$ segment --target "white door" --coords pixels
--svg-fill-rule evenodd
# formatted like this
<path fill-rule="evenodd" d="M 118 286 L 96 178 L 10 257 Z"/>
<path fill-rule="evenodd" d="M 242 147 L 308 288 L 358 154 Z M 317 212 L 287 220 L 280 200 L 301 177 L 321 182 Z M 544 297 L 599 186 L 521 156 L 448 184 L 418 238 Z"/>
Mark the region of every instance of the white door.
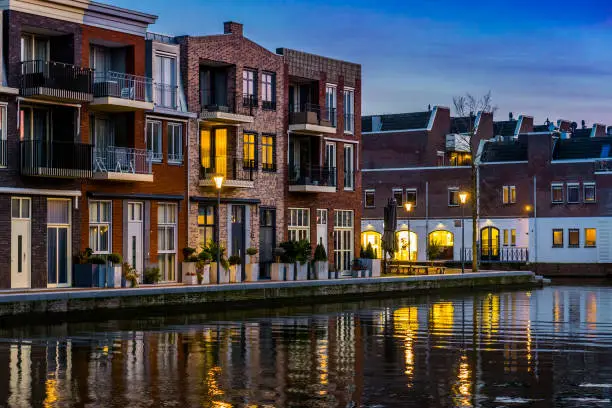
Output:
<path fill-rule="evenodd" d="M 29 288 L 31 285 L 31 246 L 30 215 L 31 203 L 29 198 L 12 198 L 11 203 L 11 288 Z"/>
<path fill-rule="evenodd" d="M 144 259 L 143 252 L 143 203 L 131 202 L 128 205 L 128 242 L 127 257 L 126 261 L 135 268 L 138 274 L 142 277 Z"/>
<path fill-rule="evenodd" d="M 320 243 L 325 247 L 326 253 L 328 246 L 327 231 L 328 223 L 328 213 L 327 209 L 317 209 L 317 225 L 316 229 L 317 239 L 316 244 L 318 245 Z"/>

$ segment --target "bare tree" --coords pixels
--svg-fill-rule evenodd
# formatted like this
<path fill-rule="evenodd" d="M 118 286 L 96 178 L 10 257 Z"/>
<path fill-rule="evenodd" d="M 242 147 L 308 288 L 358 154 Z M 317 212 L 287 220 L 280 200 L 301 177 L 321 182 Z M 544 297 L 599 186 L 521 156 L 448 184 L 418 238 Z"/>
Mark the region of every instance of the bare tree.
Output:
<path fill-rule="evenodd" d="M 453 104 L 456 116 L 464 120 L 465 130 L 464 137 L 458 139 L 458 144 L 462 151 L 469 151 L 471 158 L 471 175 L 470 186 L 468 190 L 469 198 L 471 205 L 472 229 L 472 270 L 477 272 L 478 268 L 478 205 L 479 201 L 478 176 L 478 164 L 480 160 L 478 149 L 478 141 L 476 137 L 476 120 L 478 113 L 489 113 L 494 114 L 498 107 L 493 106 L 491 92 L 491 90 L 481 97 L 476 97 L 468 93 L 466 95 L 453 97 Z"/>

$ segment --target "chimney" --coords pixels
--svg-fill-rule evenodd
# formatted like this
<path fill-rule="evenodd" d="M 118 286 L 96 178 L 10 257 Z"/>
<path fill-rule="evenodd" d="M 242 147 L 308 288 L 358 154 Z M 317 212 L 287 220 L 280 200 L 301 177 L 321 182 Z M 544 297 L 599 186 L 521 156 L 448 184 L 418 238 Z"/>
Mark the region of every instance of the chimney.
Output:
<path fill-rule="evenodd" d="M 603 137 L 607 136 L 606 131 L 606 126 L 602 124 L 597 123 L 593 125 L 593 128 L 591 133 L 591 137 Z"/>
<path fill-rule="evenodd" d="M 513 113 L 511 112 L 509 112 L 509 120 L 512 121 L 513 119 Z"/>
<path fill-rule="evenodd" d="M 240 23 L 229 21 L 228 22 L 224 22 L 224 34 L 232 34 L 240 36 L 243 36 L 243 25 Z"/>

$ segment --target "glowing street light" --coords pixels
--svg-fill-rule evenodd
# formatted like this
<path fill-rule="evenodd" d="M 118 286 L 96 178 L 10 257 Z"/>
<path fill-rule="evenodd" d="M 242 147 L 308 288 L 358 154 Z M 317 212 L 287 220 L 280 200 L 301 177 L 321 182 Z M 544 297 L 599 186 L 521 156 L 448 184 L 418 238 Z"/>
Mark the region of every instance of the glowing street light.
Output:
<path fill-rule="evenodd" d="M 224 176 L 222 174 L 218 174 L 213 177 L 214 182 L 218 192 L 217 209 L 217 220 L 216 224 L 220 229 L 220 194 L 222 186 L 224 180 Z M 220 241 L 220 232 L 218 229 L 217 256 L 217 284 L 220 284 L 220 250 L 221 246 Z"/>
<path fill-rule="evenodd" d="M 460 194 L 459 192 L 459 197 L 462 211 L 461 212 L 461 218 L 462 238 L 461 261 L 461 273 L 464 274 L 465 272 L 465 260 L 464 231 L 464 213 L 465 205 L 467 201 L 468 195 L 466 192 L 461 192 Z"/>
<path fill-rule="evenodd" d="M 404 203 L 404 207 L 408 215 L 408 223 L 407 221 L 408 229 L 408 255 L 409 269 L 410 273 L 412 272 L 411 263 L 411 236 L 410 219 L 410 215 L 411 211 L 413 208 L 413 203 L 409 202 L 405 202 L 407 203 Z"/>

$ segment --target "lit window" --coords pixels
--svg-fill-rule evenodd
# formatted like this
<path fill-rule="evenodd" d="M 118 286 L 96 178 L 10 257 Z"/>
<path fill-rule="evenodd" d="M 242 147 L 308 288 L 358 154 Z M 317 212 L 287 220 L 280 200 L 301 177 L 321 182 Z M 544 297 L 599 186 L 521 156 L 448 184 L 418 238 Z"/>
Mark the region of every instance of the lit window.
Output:
<path fill-rule="evenodd" d="M 506 229 L 504 229 L 503 232 L 503 246 L 508 246 L 509 244 L 509 231 Z"/>
<path fill-rule="evenodd" d="M 553 229 L 553 247 L 556 248 L 562 248 L 563 246 L 563 229 Z"/>
<path fill-rule="evenodd" d="M 596 202 L 596 184 L 594 183 L 584 183 L 584 202 L 587 203 L 592 203 Z"/>
<path fill-rule="evenodd" d="M 264 171 L 268 171 L 272 172 L 276 170 L 275 151 L 275 135 L 262 135 L 262 168 Z"/>
<path fill-rule="evenodd" d="M 504 204 L 511 204 L 516 203 L 516 187 L 514 186 L 503 186 L 502 191 L 502 200 Z"/>
<path fill-rule="evenodd" d="M 562 203 L 564 202 L 563 189 L 563 184 L 552 184 L 551 187 L 551 199 L 552 203 Z"/>
<path fill-rule="evenodd" d="M 374 208 L 375 206 L 375 190 L 365 190 L 364 194 L 365 196 L 365 208 Z"/>
<path fill-rule="evenodd" d="M 579 203 L 580 201 L 579 188 L 579 184 L 577 183 L 567 184 L 567 202 L 570 203 Z"/>
<path fill-rule="evenodd" d="M 199 232 L 200 246 L 203 247 L 211 240 L 215 241 L 215 206 L 200 204 L 198 210 L 198 217 L 197 219 Z"/>
<path fill-rule="evenodd" d="M 89 204 L 89 247 L 96 253 L 110 253 L 111 225 L 111 201 L 91 201 Z"/>
<path fill-rule="evenodd" d="M 413 188 L 409 189 L 406 189 L 406 203 L 411 203 L 413 207 L 416 207 L 417 203 L 417 190 Z"/>
<path fill-rule="evenodd" d="M 256 135 L 253 133 L 246 133 L 246 131 L 243 135 L 243 167 L 246 169 L 254 169 L 257 167 L 256 154 Z"/>
<path fill-rule="evenodd" d="M 585 247 L 596 247 L 596 229 L 594 228 L 585 228 Z"/>
<path fill-rule="evenodd" d="M 516 246 L 516 229 L 511 229 L 511 246 Z"/>
<path fill-rule="evenodd" d="M 568 232 L 568 240 L 569 238 L 568 246 L 571 248 L 575 248 L 579 247 L 579 229 L 569 229 Z"/>
<path fill-rule="evenodd" d="M 377 258 L 379 259 L 382 258 L 381 237 L 382 238 L 380 233 L 375 231 L 365 231 L 361 233 L 362 237 L 362 245 L 364 249 L 367 249 L 369 243 L 373 249 Z"/>

